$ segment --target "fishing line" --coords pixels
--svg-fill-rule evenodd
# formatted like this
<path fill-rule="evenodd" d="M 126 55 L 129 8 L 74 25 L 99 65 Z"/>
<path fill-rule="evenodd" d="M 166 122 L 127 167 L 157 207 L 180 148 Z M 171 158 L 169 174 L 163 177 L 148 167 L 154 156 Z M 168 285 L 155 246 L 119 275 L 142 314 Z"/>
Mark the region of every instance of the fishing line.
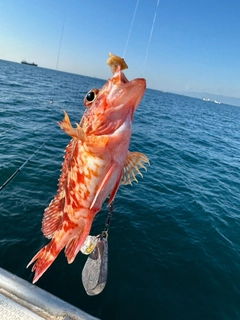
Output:
<path fill-rule="evenodd" d="M 113 203 L 113 201 L 109 206 L 108 215 L 105 223 L 105 227 L 102 233 L 102 235 L 105 234 L 107 235 L 109 230 L 110 223 L 113 213 L 114 208 Z"/>
<path fill-rule="evenodd" d="M 43 142 L 34 152 L 14 173 L 4 182 L 2 186 L 0 186 L 0 191 L 2 191 L 13 179 L 24 167 L 31 159 L 45 144 L 49 139 L 49 138 Z"/>
<path fill-rule="evenodd" d="M 148 55 L 150 44 L 152 37 L 153 32 L 156 19 L 158 8 L 159 4 L 159 0 L 157 0 L 157 3 L 155 12 L 152 24 L 152 26 L 150 34 L 148 43 L 147 48 L 145 59 L 144 64 L 143 70 L 143 74 L 144 74 L 147 60 L 148 56 Z"/>
<path fill-rule="evenodd" d="M 63 35 L 65 23 L 66 11 L 65 12 L 65 13 L 63 21 L 61 33 L 59 47 L 58 53 L 56 67 L 56 71 L 58 68 L 58 66 L 60 54 L 62 42 Z"/>
<path fill-rule="evenodd" d="M 33 135 L 37 134 L 39 137 L 40 133 L 42 135 L 43 130 L 45 133 L 47 128 L 48 130 L 48 126 L 46 124 L 44 127 L 43 125 L 40 132 L 40 129 L 38 128 L 31 132 L 31 136 L 32 137 L 28 138 L 32 140 Z M 25 146 L 26 145 L 26 141 L 22 141 L 22 139 L 20 143 L 18 140 L 14 139 L 14 141 L 17 145 L 18 150 L 21 146 Z M 11 141 L 12 144 L 12 139 L 10 139 Z M 5 144 L 7 143 L 9 142 L 5 142 Z M 11 129 L 7 130 L 10 131 L 10 130 Z M 15 156 L 15 154 L 12 155 Z M 13 126 L 12 128 L 14 128 Z M 14 147 L 14 144 L 13 145 Z M 18 152 L 19 154 L 19 151 Z"/>
<path fill-rule="evenodd" d="M 0 136 L 3 135 L 13 129 L 15 127 L 12 127 L 8 129 L 1 133 L 0 132 Z"/>
<path fill-rule="evenodd" d="M 24 167 L 31 159 L 45 144 L 51 138 L 49 138 L 43 142 L 34 152 L 16 171 L 0 186 L 0 191 L 2 191 L 16 176 Z M 58 68 L 59 60 L 62 43 L 62 41 L 64 30 L 66 13 L 66 9 L 65 12 L 62 26 L 60 40 L 58 51 L 58 53 L 56 65 L 56 71 Z M 9 131 L 13 129 L 13 127 L 1 133 L 0 132 L 0 136 Z M 50 101 L 51 105 L 53 103 L 53 99 L 51 97 Z"/>
<path fill-rule="evenodd" d="M 124 49 L 123 59 L 125 56 L 128 45 L 129 40 L 131 33 L 132 29 L 136 14 L 139 2 L 139 0 L 137 0 L 137 2 L 135 8 L 135 9 L 132 20 L 129 31 L 126 43 L 125 50 Z"/>
<path fill-rule="evenodd" d="M 66 11 L 65 9 L 65 13 L 64 15 L 62 27 L 61 32 L 59 45 L 57 59 L 55 71 L 56 70 L 57 72 L 58 68 L 58 67 L 60 55 L 62 43 L 63 33 L 64 33 L 65 21 L 66 15 Z M 50 104 L 53 104 L 54 101 L 52 97 L 50 99 Z"/>

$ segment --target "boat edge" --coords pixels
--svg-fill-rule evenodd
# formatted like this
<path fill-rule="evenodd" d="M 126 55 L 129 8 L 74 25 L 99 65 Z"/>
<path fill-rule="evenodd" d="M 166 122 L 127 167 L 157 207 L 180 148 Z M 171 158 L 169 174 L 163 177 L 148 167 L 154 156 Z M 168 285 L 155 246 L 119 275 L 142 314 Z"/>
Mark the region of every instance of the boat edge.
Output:
<path fill-rule="evenodd" d="M 22 306 L 26 308 L 45 319 L 56 319 L 83 320 L 99 320 L 99 318 L 96 318 L 86 313 L 80 309 L 64 301 L 50 293 L 44 290 L 9 272 L 4 269 L 0 268 L 0 293 L 4 294 L 8 298 Z"/>

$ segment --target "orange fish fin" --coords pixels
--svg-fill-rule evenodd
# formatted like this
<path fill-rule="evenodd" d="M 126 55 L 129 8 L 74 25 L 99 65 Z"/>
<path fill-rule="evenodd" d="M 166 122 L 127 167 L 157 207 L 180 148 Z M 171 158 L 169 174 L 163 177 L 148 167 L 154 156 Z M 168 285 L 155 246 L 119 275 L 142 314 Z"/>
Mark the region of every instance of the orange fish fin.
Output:
<path fill-rule="evenodd" d="M 61 198 L 60 200 L 58 194 L 52 201 L 49 206 L 50 207 L 46 208 L 44 212 L 44 216 L 42 222 L 42 231 L 45 237 L 49 239 L 53 237 L 54 234 L 62 220 L 63 213 L 60 209 L 62 200 Z"/>
<path fill-rule="evenodd" d="M 120 185 L 122 176 L 120 175 L 118 180 L 117 181 L 117 182 L 111 194 L 108 202 L 108 206 L 112 203 L 114 199 Z"/>
<path fill-rule="evenodd" d="M 77 124 L 77 128 L 73 128 L 72 126 L 68 115 L 67 112 L 64 111 L 64 118 L 62 121 L 58 123 L 61 129 L 64 131 L 73 138 L 77 139 L 78 140 L 85 141 L 86 137 L 86 135 L 83 129 L 84 128 L 81 128 L 79 124 Z"/>
<path fill-rule="evenodd" d="M 60 251 L 60 249 L 58 250 L 56 249 L 56 245 L 54 240 L 52 240 L 52 241 L 40 250 L 33 258 L 29 263 L 27 266 L 27 269 L 34 261 L 35 263 L 32 268 L 32 272 L 36 271 L 35 272 L 33 283 L 37 282 L 38 280 L 43 274 L 50 266 L 56 258 Z"/>
<path fill-rule="evenodd" d="M 73 262 L 77 254 L 80 250 L 86 238 L 90 231 L 91 225 L 91 223 L 86 223 L 82 218 L 79 225 L 79 232 L 69 240 L 65 247 L 65 255 L 67 258 L 69 264 Z"/>
<path fill-rule="evenodd" d="M 79 245 L 81 242 L 81 238 L 83 233 L 83 229 L 82 231 L 72 238 L 67 244 L 65 248 L 65 254 L 67 258 L 69 264 L 73 262 L 77 254 L 81 248 L 81 245 Z M 84 242 L 83 240 L 82 243 Z"/>
<path fill-rule="evenodd" d="M 94 210 L 90 212 L 89 211 L 88 217 L 87 219 L 81 218 L 78 224 L 78 233 L 69 240 L 65 247 L 65 254 L 67 258 L 69 264 L 73 262 L 76 256 L 80 250 L 86 238 L 89 234 L 92 224 L 93 218 L 95 215 L 99 210 Z"/>
<path fill-rule="evenodd" d="M 54 233 L 58 228 L 62 220 L 63 215 L 63 211 L 65 200 L 65 184 L 67 179 L 68 173 L 69 161 L 70 163 L 74 147 L 74 141 L 72 140 L 67 147 L 65 153 L 64 161 L 61 174 L 58 185 L 58 190 L 57 194 L 46 209 L 45 208 L 44 216 L 42 222 L 42 231 L 45 237 L 49 239 L 53 237 Z"/>
<path fill-rule="evenodd" d="M 96 194 L 91 204 L 90 209 L 92 209 L 97 200 L 100 193 L 103 188 L 104 188 L 108 181 L 114 171 L 114 166 L 111 166 L 104 178 L 97 190 Z"/>
<path fill-rule="evenodd" d="M 143 169 L 147 170 L 145 166 L 144 167 L 144 163 L 150 164 L 149 161 L 148 157 L 142 153 L 138 152 L 129 152 L 127 157 L 125 161 L 125 165 L 124 165 L 121 183 L 122 185 L 126 185 L 131 184 L 131 186 L 133 181 L 139 182 L 138 181 L 136 178 L 136 174 L 140 174 L 142 177 L 142 174 L 139 169 L 141 168 L 145 168 Z"/>

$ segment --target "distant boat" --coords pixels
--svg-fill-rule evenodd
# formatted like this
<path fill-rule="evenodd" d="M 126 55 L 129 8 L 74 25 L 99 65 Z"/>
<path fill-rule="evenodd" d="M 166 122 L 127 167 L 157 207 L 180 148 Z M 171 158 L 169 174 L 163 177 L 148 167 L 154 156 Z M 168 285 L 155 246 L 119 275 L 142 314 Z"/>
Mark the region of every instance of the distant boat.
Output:
<path fill-rule="evenodd" d="M 209 103 L 210 99 L 208 98 L 203 97 L 202 100 L 204 101 L 208 101 Z"/>
<path fill-rule="evenodd" d="M 33 66 L 39 66 L 33 62 L 34 63 L 30 63 L 25 60 L 24 60 L 20 62 L 22 63 L 20 64 L 25 64 Z"/>
<path fill-rule="evenodd" d="M 222 103 L 216 100 L 213 101 L 217 104 L 221 104 Z"/>

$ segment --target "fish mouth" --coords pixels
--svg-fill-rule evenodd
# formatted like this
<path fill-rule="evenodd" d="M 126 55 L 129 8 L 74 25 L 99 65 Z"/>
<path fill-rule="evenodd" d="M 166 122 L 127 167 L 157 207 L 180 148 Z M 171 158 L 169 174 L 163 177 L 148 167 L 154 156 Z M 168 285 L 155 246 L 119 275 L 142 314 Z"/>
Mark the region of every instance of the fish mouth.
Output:
<path fill-rule="evenodd" d="M 121 71 L 120 74 L 120 78 L 123 83 L 126 83 L 130 81 L 126 78 L 126 77 L 124 73 Z"/>
<path fill-rule="evenodd" d="M 109 96 L 109 100 L 110 100 L 114 101 L 114 105 L 119 107 L 124 105 L 129 108 L 132 107 L 134 112 L 137 108 L 146 90 L 146 80 L 143 78 L 137 78 L 130 81 L 126 78 L 125 74 L 121 71 L 118 71 L 113 77 L 113 86 L 111 94 Z"/>

